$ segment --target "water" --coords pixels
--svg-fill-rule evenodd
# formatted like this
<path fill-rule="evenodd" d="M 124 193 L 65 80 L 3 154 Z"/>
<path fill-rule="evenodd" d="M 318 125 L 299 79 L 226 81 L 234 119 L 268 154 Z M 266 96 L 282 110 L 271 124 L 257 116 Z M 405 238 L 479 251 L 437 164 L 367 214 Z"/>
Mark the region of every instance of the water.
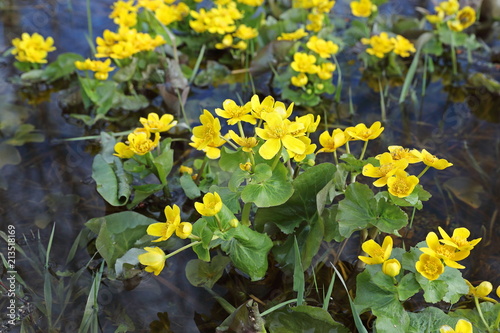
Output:
<path fill-rule="evenodd" d="M 53 278 L 55 288 L 59 282 L 68 284 L 68 279 L 61 277 L 65 271 L 76 271 L 90 262 L 89 270 L 83 271 L 80 281 L 62 294 L 71 296 L 58 325 L 64 333 L 78 330 L 93 275 L 98 271 L 100 261 L 92 259 L 91 237 L 84 233 L 74 260 L 66 265 L 65 260 L 71 246 L 90 218 L 103 216 L 116 211 L 101 199 L 90 176 L 93 156 L 98 149 L 98 143 L 83 141 L 64 141 L 60 139 L 97 134 L 111 124 L 87 127 L 71 118 L 59 106 L 60 93 L 54 92 L 47 101 L 34 105 L 22 97 L 23 91 L 12 85 L 5 79 L 17 73 L 12 67 L 4 65 L 0 70 L 1 116 L 14 122 L 32 124 L 44 137 L 43 142 L 33 142 L 17 147 L 22 161 L 17 165 L 6 165 L 0 170 L 0 211 L 3 231 L 10 225 L 15 225 L 17 242 L 29 251 L 33 257 L 41 254 L 39 243 L 46 246 L 54 223 L 55 231 L 49 264 L 55 277 L 59 271 L 59 280 Z M 454 163 L 454 167 L 441 172 L 429 171 L 423 179 L 423 186 L 433 194 L 433 198 L 424 205 L 424 212 L 417 212 L 413 230 L 406 241 L 412 244 L 424 239 L 427 232 L 440 226 L 452 228 L 462 226 L 469 228 L 474 238 L 483 237 L 483 241 L 464 262 L 464 275 L 472 281 L 489 280 L 496 286 L 500 283 L 500 248 L 496 245 L 500 240 L 500 233 L 496 227 L 500 205 L 500 170 L 498 166 L 500 135 L 498 119 L 491 115 L 498 95 L 470 85 L 460 91 L 463 84 L 445 85 L 441 79 L 429 83 L 426 96 L 422 98 L 419 92 L 401 108 L 397 105 L 398 93 L 391 91 L 387 99 L 388 117 L 383 138 L 369 147 L 374 154 L 385 151 L 386 146 L 395 144 L 427 150 Z M 153 321 L 153 327 L 160 325 L 158 313 L 167 313 L 173 332 L 212 332 L 227 315 L 207 291 L 191 286 L 185 277 L 184 264 L 195 256 L 186 251 L 169 261 L 169 267 L 158 277 L 147 275 L 140 281 L 123 282 L 104 280 L 98 298 L 100 323 L 104 332 L 114 332 L 120 323 L 136 332 L 147 332 Z M 85 35 L 88 31 L 85 2 L 60 0 L 49 2 L 18 1 L 14 3 L 3 2 L 5 9 L 0 12 L 0 51 L 10 47 L 10 41 L 24 32 L 37 32 L 55 38 L 57 50 L 50 58 L 65 52 L 73 52 L 88 56 L 89 50 Z M 370 89 L 362 79 L 356 64 L 343 68 L 345 79 L 351 86 L 357 113 L 351 117 L 345 110 L 346 98 L 341 112 L 331 106 L 343 118 L 332 120 L 342 125 L 360 122 L 370 123 L 380 119 L 379 94 Z M 276 272 L 275 279 L 253 284 L 237 274 L 225 275 L 214 290 L 234 305 L 239 305 L 252 295 L 272 299 L 287 279 Z M 46 330 L 42 315 L 33 309 L 34 302 L 43 299 L 43 278 L 32 269 L 28 260 L 17 253 L 17 270 L 33 291 L 25 290 L 26 299 L 17 303 L 27 308 L 33 328 L 41 332 Z M 223 98 L 237 99 L 235 95 L 223 97 L 229 92 L 227 85 L 212 91 L 194 89 L 187 110 L 195 115 L 200 104 L 206 107 L 219 105 Z M 115 26 L 107 17 L 111 0 L 91 2 L 94 37 Z M 473 182 L 478 197 L 458 197 L 447 188 L 446 181 L 458 178 L 467 178 Z M 395 2 L 384 10 L 413 15 L 413 5 L 401 8 Z M 58 316 L 64 302 L 54 302 L 54 317 Z M 357 254 L 347 252 L 342 259 L 353 262 Z M 0 326 L 0 330 L 16 332 L 20 329 Z M 488 74 L 500 77 L 498 71 L 489 70 Z M 346 2 L 339 2 L 339 11 L 346 7 Z M 471 72 L 485 69 L 472 66 Z"/>

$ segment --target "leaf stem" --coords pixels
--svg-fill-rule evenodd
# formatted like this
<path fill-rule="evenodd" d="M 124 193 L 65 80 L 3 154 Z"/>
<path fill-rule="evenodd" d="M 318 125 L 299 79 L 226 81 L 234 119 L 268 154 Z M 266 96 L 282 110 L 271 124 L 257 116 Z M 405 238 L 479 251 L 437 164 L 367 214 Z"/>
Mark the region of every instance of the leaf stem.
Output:
<path fill-rule="evenodd" d="M 167 259 L 175 255 L 176 254 L 181 252 L 189 248 L 201 243 L 201 241 L 194 241 L 196 242 L 192 242 L 172 252 L 167 255 L 166 255 L 165 259 Z"/>
<path fill-rule="evenodd" d="M 370 140 L 366 140 L 368 141 L 365 141 L 361 154 L 359 158 L 359 160 L 363 160 L 363 158 L 365 154 L 367 148 L 368 142 Z"/>
<path fill-rule="evenodd" d="M 478 297 L 476 296 L 474 296 L 474 301 L 478 311 L 480 317 L 483 323 L 488 330 L 489 326 L 486 320 L 485 319 L 480 306 Z"/>
<path fill-rule="evenodd" d="M 242 211 L 241 220 L 241 224 L 245 226 L 250 226 L 250 218 L 249 220 L 252 204 L 252 202 L 248 202 L 244 204 Z"/>
<path fill-rule="evenodd" d="M 425 173 L 430 167 L 428 164 L 424 170 L 422 170 L 422 172 L 416 177 L 419 178 L 425 174 Z"/>

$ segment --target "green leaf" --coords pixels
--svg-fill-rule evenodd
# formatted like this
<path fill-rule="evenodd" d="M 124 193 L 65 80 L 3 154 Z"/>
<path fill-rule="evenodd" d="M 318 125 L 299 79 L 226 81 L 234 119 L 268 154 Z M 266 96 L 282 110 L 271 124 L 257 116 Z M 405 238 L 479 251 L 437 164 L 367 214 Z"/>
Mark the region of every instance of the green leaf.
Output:
<path fill-rule="evenodd" d="M 159 184 L 145 184 L 143 185 L 139 185 L 133 186 L 134 192 L 134 196 L 132 202 L 130 202 L 127 206 L 128 209 L 135 207 L 135 206 L 143 201 L 151 195 L 159 191 L 163 188 L 163 185 Z"/>
<path fill-rule="evenodd" d="M 193 199 L 197 198 L 201 196 L 201 192 L 196 184 L 190 175 L 186 173 L 184 173 L 180 178 L 180 184 L 184 192 L 189 199 Z"/>
<path fill-rule="evenodd" d="M 416 274 L 416 279 L 424 291 L 424 298 L 426 302 L 432 303 L 436 303 L 442 300 L 448 291 L 446 282 L 438 279 L 436 280 L 429 280 L 425 277 L 420 274 Z M 444 268 L 448 270 L 448 267 Z"/>
<path fill-rule="evenodd" d="M 420 291 L 420 286 L 416 280 L 415 275 L 415 274 L 410 272 L 405 275 L 399 282 L 397 286 L 398 295 L 399 295 L 399 300 L 404 301 L 408 299 Z"/>
<path fill-rule="evenodd" d="M 119 91 L 115 91 L 115 94 L 113 95 L 112 108 L 118 108 L 123 110 L 132 111 L 136 111 L 145 108 L 149 105 L 149 101 L 146 96 L 142 95 L 126 95 Z"/>
<path fill-rule="evenodd" d="M 126 82 L 132 79 L 137 67 L 137 58 L 133 57 L 131 63 L 121 68 L 113 74 L 113 80 L 117 81 L 118 82 Z"/>
<path fill-rule="evenodd" d="M 225 187 L 221 187 L 214 185 L 212 187 L 211 185 L 209 192 L 217 192 L 220 196 L 224 205 L 226 205 L 234 214 L 238 214 L 239 213 L 241 209 L 240 198 L 240 194 L 232 191 L 229 188 Z"/>
<path fill-rule="evenodd" d="M 345 237 L 349 237 L 354 231 L 360 230 L 372 225 L 376 227 L 383 232 L 399 235 L 398 230 L 405 226 L 408 222 L 408 216 L 399 207 L 389 202 L 384 197 L 379 197 L 378 200 L 374 197 L 373 193 L 367 185 L 358 183 L 353 183 L 348 186 L 343 200 L 339 202 L 337 217 L 340 234 Z"/>
<path fill-rule="evenodd" d="M 34 126 L 31 124 L 22 124 L 17 128 L 13 137 L 6 141 L 7 144 L 14 146 L 21 146 L 29 142 L 44 142 L 44 135 L 41 133 L 37 133 Z"/>
<path fill-rule="evenodd" d="M 273 175 L 273 171 L 271 167 L 267 164 L 263 163 L 259 164 L 258 163 L 255 167 L 254 173 L 252 176 L 252 181 L 255 182 L 260 183 L 264 182 L 269 179 Z"/>
<path fill-rule="evenodd" d="M 107 163 L 102 155 L 100 154 L 95 156 L 92 167 L 92 177 L 96 182 L 96 189 L 107 202 L 114 206 L 122 206 L 127 202 L 131 193 L 129 177 L 123 169 L 122 161 L 117 157 L 113 156 L 112 163 Z"/>
<path fill-rule="evenodd" d="M 481 310 L 486 321 L 488 323 L 493 327 L 486 328 L 476 308 L 472 309 L 458 309 L 455 311 L 449 313 L 449 316 L 455 318 L 446 324 L 455 327 L 456 323 L 459 319 L 466 319 L 473 324 L 473 332 L 498 332 L 499 326 L 500 303 L 495 304 L 488 302 L 481 302 L 480 305 Z M 496 326 L 493 324 L 496 323 Z"/>
<path fill-rule="evenodd" d="M 229 172 L 233 172 L 239 169 L 239 163 L 246 163 L 248 159 L 248 154 L 240 149 L 234 151 L 226 147 L 222 147 L 221 152 L 221 156 L 219 160 L 219 165 L 222 170 Z"/>
<path fill-rule="evenodd" d="M 169 145 L 163 149 L 160 155 L 155 157 L 153 160 L 153 162 L 158 172 L 158 177 L 162 184 L 166 184 L 167 180 L 167 177 L 171 170 L 173 166 L 173 157 L 174 153 L 173 148 L 172 150 Z"/>
<path fill-rule="evenodd" d="M 253 300 L 249 300 L 240 306 L 229 316 L 228 316 L 216 330 L 216 333 L 228 332 L 237 332 L 266 333 L 264 325 L 264 321 L 261 316 L 258 307 L 258 303 L 254 302 Z"/>
<path fill-rule="evenodd" d="M 74 62 L 78 61 L 84 61 L 84 58 L 80 55 L 75 53 L 71 53 L 67 52 L 69 53 L 64 53 L 58 56 L 58 58 L 47 66 L 44 71 L 44 75 L 49 82 L 51 82 L 69 75 L 73 73 L 76 69 Z"/>
<path fill-rule="evenodd" d="M 440 280 L 444 281 L 447 285 L 447 292 L 442 299 L 447 303 L 454 304 L 464 295 L 468 294 L 469 290 L 468 286 L 465 282 L 461 272 L 455 268 L 447 267 L 444 272 L 439 278 Z"/>
<path fill-rule="evenodd" d="M 94 232 L 98 234 L 96 241 L 96 248 L 107 263 L 109 269 L 114 269 L 116 260 L 124 256 L 127 251 L 135 247 L 140 247 L 150 242 L 137 242 L 146 235 L 146 230 L 149 225 L 153 223 L 157 223 L 157 221 L 135 212 L 129 211 L 125 211 L 89 220 L 85 225 Z"/>
<path fill-rule="evenodd" d="M 20 163 L 21 161 L 21 157 L 18 150 L 10 145 L 7 144 L 3 142 L 0 142 L 0 170 L 3 166 L 8 165 L 16 165 Z"/>
<path fill-rule="evenodd" d="M 336 204 L 328 208 L 324 209 L 322 216 L 324 223 L 325 232 L 324 233 L 324 240 L 328 242 L 335 240 L 336 242 L 340 242 L 345 239 L 340 233 L 339 228 L 339 224 L 336 218 L 338 210 L 338 205 Z"/>
<path fill-rule="evenodd" d="M 234 228 L 234 237 L 228 241 L 222 243 L 221 247 L 230 257 L 235 267 L 244 273 L 249 275 L 252 281 L 255 281 L 263 278 L 268 268 L 268 253 L 273 245 L 273 243 L 267 234 L 262 234 L 240 224 L 238 227 Z"/>
<path fill-rule="evenodd" d="M 410 324 L 406 332 L 410 333 L 433 332 L 438 332 L 441 326 L 446 325 L 452 325 L 454 328 L 456 323 L 452 321 L 443 311 L 436 307 L 426 307 L 423 311 L 417 312 L 409 312 Z"/>
<path fill-rule="evenodd" d="M 277 310 L 266 316 L 266 322 L 270 333 L 310 332 L 321 333 L 346 333 L 350 331 L 339 323 L 335 322 L 329 313 L 322 308 L 305 305 Z"/>
<path fill-rule="evenodd" d="M 263 230 L 266 223 L 274 223 L 280 228 L 282 232 L 289 234 L 304 220 L 310 223 L 312 218 L 317 212 L 317 195 L 328 183 L 332 178 L 335 171 L 335 165 L 328 163 L 323 163 L 310 168 L 296 178 L 293 182 L 293 195 L 282 205 L 275 207 L 258 209 L 255 219 L 256 230 Z"/>
<path fill-rule="evenodd" d="M 198 259 L 194 259 L 189 261 L 186 266 L 185 270 L 187 278 L 192 285 L 198 287 L 206 287 L 211 289 L 215 283 L 219 280 L 222 275 L 227 264 L 231 261 L 228 257 L 220 255 L 216 255 L 209 263 Z"/>
<path fill-rule="evenodd" d="M 267 207 L 280 205 L 290 198 L 293 193 L 293 187 L 287 176 L 288 171 L 283 164 L 278 164 L 272 173 L 272 176 L 268 179 L 259 183 L 250 183 L 246 185 L 241 194 L 241 198 L 245 203 L 252 202 L 258 207 Z"/>

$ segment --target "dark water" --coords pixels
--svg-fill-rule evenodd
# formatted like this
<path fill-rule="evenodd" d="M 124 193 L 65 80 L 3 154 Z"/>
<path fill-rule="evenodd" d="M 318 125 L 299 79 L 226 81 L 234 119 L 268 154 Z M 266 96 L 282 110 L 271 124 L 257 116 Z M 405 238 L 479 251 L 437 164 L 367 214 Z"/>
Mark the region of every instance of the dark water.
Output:
<path fill-rule="evenodd" d="M 473 281 L 489 280 L 496 286 L 500 284 L 500 238 L 498 210 L 500 206 L 500 167 L 500 126 L 498 122 L 497 95 L 462 82 L 445 83 L 446 77 L 428 84 L 426 98 L 420 96 L 420 87 L 416 87 L 417 94 L 402 107 L 398 106 L 399 89 L 391 89 L 387 98 L 388 118 L 383 138 L 369 147 L 374 155 L 385 151 L 386 146 L 395 144 L 427 150 L 454 163 L 454 167 L 443 171 L 429 170 L 422 180 L 424 187 L 434 195 L 421 212 L 417 212 L 413 230 L 406 241 L 416 243 L 425 239 L 426 233 L 439 225 L 450 229 L 463 226 L 471 230 L 472 238 L 484 237 L 465 264 L 464 276 Z M 91 260 L 86 247 L 87 236 L 82 236 L 82 246 L 73 261 L 66 265 L 65 258 L 71 246 L 87 220 L 114 212 L 98 195 L 91 177 L 91 164 L 98 145 L 94 142 L 60 140 L 66 138 L 99 134 L 100 127 L 88 128 L 68 116 L 59 106 L 60 93 L 54 92 L 47 101 L 33 105 L 23 97 L 22 92 L 8 82 L 7 78 L 16 74 L 16 70 L 4 64 L 0 70 L 0 115 L 34 125 L 45 137 L 44 141 L 17 146 L 22 160 L 19 165 L 5 165 L 0 172 L 0 206 L 1 230 L 7 230 L 8 225 L 15 225 L 17 242 L 25 248 L 33 246 L 33 256 L 40 252 L 37 243 L 47 244 L 54 222 L 55 232 L 50 264 L 53 271 L 78 270 Z M 158 319 L 158 313 L 168 313 L 173 332 L 212 332 L 226 315 L 207 291 L 191 286 L 184 276 L 184 265 L 194 255 L 184 252 L 168 262 L 169 266 L 158 278 L 148 274 L 134 289 L 117 281 L 104 281 L 98 297 L 101 324 L 103 332 L 114 332 L 119 322 L 126 322 L 131 331 L 147 332 L 151 322 Z M 87 56 L 90 52 L 85 36 L 88 32 L 85 1 L 60 0 L 49 2 L 1 2 L 0 51 L 9 48 L 11 40 L 24 32 L 37 32 L 54 38 L 57 49 L 50 57 L 66 52 L 74 52 Z M 333 115 L 341 114 L 341 120 L 332 115 L 332 122 L 346 125 L 364 122 L 368 124 L 380 119 L 379 93 L 370 89 L 362 78 L 357 64 L 343 66 L 345 86 L 351 85 L 356 115 L 347 114 L 347 96 L 340 107 L 328 106 Z M 62 332 L 73 332 L 78 329 L 96 264 L 82 274 L 81 282 L 70 291 L 76 296 L 62 314 Z M 215 291 L 237 306 L 252 294 L 271 295 L 273 285 L 248 284 L 243 277 L 224 276 L 224 285 L 216 285 Z M 236 99 L 236 95 L 225 85 L 216 90 L 195 90 L 187 106 L 189 114 L 196 114 L 201 105 L 211 110 L 220 105 L 224 98 Z M 43 297 L 43 279 L 32 270 L 27 260 L 17 253 L 17 270 L 34 292 L 25 300 L 29 303 Z M 457 177 L 466 178 L 473 182 L 480 205 L 467 203 L 445 187 L 446 181 Z M 91 1 L 94 38 L 107 28 L 113 29 L 114 25 L 107 17 L 111 1 Z M 394 0 L 382 13 L 397 13 L 415 16 L 414 5 L 423 5 L 413 1 L 405 6 Z M 475 64 L 468 72 L 486 72 L 499 79 L 500 74 L 496 69 Z M 35 328 L 44 321 L 32 311 L 32 321 Z M 334 10 L 347 11 L 347 2 L 339 1 Z M 346 253 L 344 259 L 351 262 L 356 258 L 356 253 Z M 55 302 L 55 313 L 62 305 Z M 78 290 L 88 291 L 79 295 Z M 41 325 L 39 332 L 46 331 Z M 4 271 L 2 281 L 7 277 Z"/>

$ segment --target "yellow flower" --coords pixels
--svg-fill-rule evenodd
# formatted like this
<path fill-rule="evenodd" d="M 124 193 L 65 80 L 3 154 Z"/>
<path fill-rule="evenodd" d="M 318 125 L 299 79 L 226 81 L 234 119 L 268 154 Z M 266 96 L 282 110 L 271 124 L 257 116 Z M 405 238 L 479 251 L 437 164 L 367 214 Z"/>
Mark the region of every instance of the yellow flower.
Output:
<path fill-rule="evenodd" d="M 156 148 L 159 142 L 160 137 L 159 133 L 155 133 L 155 139 L 153 140 L 150 139 L 150 132 L 146 129 L 136 129 L 133 133 L 128 134 L 128 140 L 130 148 L 134 153 L 140 155 L 144 155 L 149 152 Z"/>
<path fill-rule="evenodd" d="M 378 35 L 373 35 L 370 39 L 364 38 L 361 39 L 362 44 L 371 46 L 371 48 L 366 49 L 366 52 L 371 55 L 373 55 L 379 58 L 384 58 L 385 54 L 390 53 L 394 48 L 394 44 L 386 32 L 383 32 Z"/>
<path fill-rule="evenodd" d="M 181 21 L 189 14 L 190 10 L 188 6 L 185 3 L 181 2 L 179 3 L 170 5 L 164 4 L 158 7 L 155 11 L 155 16 L 163 25 L 167 26 L 175 22 Z"/>
<path fill-rule="evenodd" d="M 301 28 L 293 32 L 287 33 L 283 33 L 276 39 L 278 40 L 295 41 L 300 39 L 308 35 L 308 33 L 303 30 L 305 29 Z"/>
<path fill-rule="evenodd" d="M 135 12 L 123 12 L 118 15 L 118 16 L 114 18 L 114 23 L 120 26 L 131 27 L 135 26 L 137 23 L 137 13 Z"/>
<path fill-rule="evenodd" d="M 305 149 L 304 153 L 300 154 L 298 154 L 292 151 L 288 150 L 287 151 L 289 155 L 289 157 L 294 159 L 294 161 L 299 162 L 303 161 L 307 155 L 312 154 L 313 154 L 316 149 L 317 145 L 315 144 L 311 144 L 311 139 L 305 136 L 302 136 L 297 138 L 305 144 Z"/>
<path fill-rule="evenodd" d="M 413 154 L 408 148 L 404 148 L 401 146 L 392 145 L 394 146 L 389 146 L 388 149 L 394 161 L 398 160 L 405 159 L 409 164 L 422 162 L 421 161 L 421 159 L 414 155 Z M 377 155 L 376 157 L 378 160 L 381 155 Z"/>
<path fill-rule="evenodd" d="M 274 97 L 270 96 L 265 97 L 261 103 L 258 95 L 253 95 L 251 99 L 252 115 L 258 119 L 262 119 L 268 114 L 274 113 L 279 114 L 282 119 L 288 118 L 292 112 L 294 104 L 295 103 L 291 103 L 287 109 L 283 103 L 278 101 L 275 102 Z"/>
<path fill-rule="evenodd" d="M 415 54 L 416 50 L 413 44 L 407 39 L 402 36 L 398 35 L 397 34 L 396 38 L 392 38 L 392 39 L 394 46 L 393 52 L 402 57 L 410 57 L 410 52 Z"/>
<path fill-rule="evenodd" d="M 223 109 L 217 108 L 215 110 L 216 114 L 221 117 L 229 119 L 227 121 L 228 125 L 233 125 L 241 121 L 247 122 L 252 124 L 256 124 L 256 119 L 250 114 L 251 110 L 251 103 L 249 102 L 242 106 L 238 106 L 232 99 L 227 99 L 222 103 Z"/>
<path fill-rule="evenodd" d="M 223 35 L 234 32 L 236 30 L 235 21 L 240 19 L 244 16 L 237 8 L 235 2 L 230 1 L 225 5 L 218 5 L 207 11 L 202 7 L 199 12 L 193 11 L 189 11 L 194 20 L 189 21 L 190 26 L 195 32 L 202 33 L 208 31 L 209 33 Z"/>
<path fill-rule="evenodd" d="M 48 37 L 45 39 L 37 33 L 32 34 L 31 36 L 27 33 L 23 33 L 20 38 L 16 38 L 12 40 L 14 48 L 11 53 L 16 56 L 16 59 L 21 62 L 40 63 L 47 63 L 46 57 L 48 53 L 56 49 L 53 45 L 54 41 L 52 37 Z"/>
<path fill-rule="evenodd" d="M 304 129 L 305 133 L 311 133 L 315 132 L 319 124 L 321 117 L 318 115 L 315 121 L 314 119 L 314 115 L 309 113 L 303 116 L 297 117 L 296 116 L 295 121 L 304 124 Z"/>
<path fill-rule="evenodd" d="M 333 73 L 336 69 L 336 65 L 332 63 L 328 62 L 324 63 L 322 63 L 317 73 L 318 77 L 323 80 L 328 80 L 332 78 L 333 74 Z"/>
<path fill-rule="evenodd" d="M 189 167 L 182 165 L 179 168 L 179 172 L 182 174 L 187 173 L 188 175 L 192 175 L 193 173 L 193 169 Z"/>
<path fill-rule="evenodd" d="M 325 17 L 325 14 L 313 12 L 308 14 L 307 18 L 310 22 L 306 27 L 307 30 L 315 32 L 319 32 L 323 26 L 323 22 Z"/>
<path fill-rule="evenodd" d="M 220 150 L 218 147 L 222 146 L 226 141 L 219 136 L 221 136 L 220 132 L 221 128 L 220 122 L 218 118 L 214 118 L 212 114 L 208 110 L 204 110 L 204 113 L 200 117 L 200 121 L 202 125 L 196 127 L 192 130 L 193 135 L 190 140 L 194 141 L 188 144 L 190 145 L 198 150 L 204 151 L 210 159 L 215 159 L 220 157 Z"/>
<path fill-rule="evenodd" d="M 496 293 L 499 298 L 500 298 L 500 285 L 499 285 L 496 290 Z"/>
<path fill-rule="evenodd" d="M 460 251 L 464 251 L 471 250 L 480 242 L 482 238 L 474 239 L 476 240 L 469 241 L 466 239 L 470 236 L 470 232 L 467 228 L 461 227 L 463 228 L 456 228 L 453 233 L 451 238 L 441 227 L 437 227 L 442 238 L 440 242 L 446 245 L 452 246 Z"/>
<path fill-rule="evenodd" d="M 258 31 L 255 29 L 247 26 L 243 24 L 242 24 L 238 26 L 238 28 L 234 34 L 234 36 L 243 40 L 247 40 L 252 39 L 258 36 Z"/>
<path fill-rule="evenodd" d="M 134 6 L 133 2 L 135 1 L 131 0 L 126 2 L 121 0 L 117 0 L 111 7 L 113 9 L 110 15 L 109 14 L 109 18 L 115 18 L 119 16 L 124 12 L 137 12 L 138 8 Z"/>
<path fill-rule="evenodd" d="M 177 205 L 173 205 L 173 207 L 167 206 L 165 207 L 164 211 L 166 218 L 166 222 L 156 223 L 149 225 L 146 231 L 148 235 L 160 237 L 152 241 L 155 242 L 164 241 L 170 238 L 179 226 L 181 222 L 180 209 Z"/>
<path fill-rule="evenodd" d="M 243 151 L 248 152 L 252 152 L 252 148 L 254 148 L 258 143 L 257 139 L 254 137 L 241 137 L 238 135 L 232 130 L 231 129 L 228 133 L 230 137 L 237 145 L 241 146 Z"/>
<path fill-rule="evenodd" d="M 336 151 L 339 147 L 343 146 L 347 141 L 347 137 L 346 137 L 344 132 L 340 129 L 335 129 L 330 136 L 329 131 L 324 131 L 319 137 L 319 142 L 322 147 L 317 153 L 326 152 L 332 152 Z"/>
<path fill-rule="evenodd" d="M 425 277 L 430 280 L 434 280 L 438 279 L 440 275 L 444 272 L 444 266 L 441 261 L 441 260 L 433 256 L 423 253 L 425 254 L 420 255 L 419 259 L 416 263 L 415 267 L 418 272 Z"/>
<path fill-rule="evenodd" d="M 447 22 L 447 24 L 450 29 L 450 30 L 457 31 L 461 31 L 467 28 L 473 24 L 476 20 L 476 14 L 475 10 L 471 7 L 470 6 L 466 6 L 458 12 L 454 20 L 451 20 Z"/>
<path fill-rule="evenodd" d="M 188 222 L 181 222 L 177 228 L 176 230 L 176 234 L 178 238 L 184 239 L 188 238 L 191 235 L 192 231 L 192 224 Z"/>
<path fill-rule="evenodd" d="M 139 119 L 142 125 L 146 128 L 152 133 L 163 132 L 167 131 L 176 125 L 178 121 L 174 121 L 174 116 L 170 114 L 164 114 L 160 119 L 157 113 L 149 113 L 147 119 L 142 117 Z"/>
<path fill-rule="evenodd" d="M 224 49 L 229 48 L 233 46 L 233 38 L 231 34 L 226 34 L 223 38 L 221 43 L 216 43 L 215 46 L 218 49 Z"/>
<path fill-rule="evenodd" d="M 390 236 L 386 236 L 381 246 L 372 239 L 365 241 L 362 245 L 362 250 L 371 257 L 363 256 L 357 256 L 361 261 L 369 265 L 379 264 L 383 263 L 388 260 L 391 254 L 393 246 L 393 241 Z"/>
<path fill-rule="evenodd" d="M 369 0 L 361 0 L 357 1 L 352 1 L 350 4 L 351 10 L 353 15 L 357 17 L 369 17 L 372 13 L 373 12 L 377 11 L 377 7 Z"/>
<path fill-rule="evenodd" d="M 131 149 L 129 146 L 122 142 L 119 142 L 115 144 L 114 149 L 116 153 L 112 154 L 119 157 L 120 158 L 130 158 L 134 156 L 136 154 Z"/>
<path fill-rule="evenodd" d="M 468 296 L 469 295 L 475 297 L 481 298 L 489 300 L 492 298 L 486 297 L 492 292 L 493 288 L 493 285 L 488 281 L 484 281 L 480 283 L 477 287 L 474 287 L 469 281 L 464 279 L 469 288 Z"/>
<path fill-rule="evenodd" d="M 217 214 L 222 208 L 222 201 L 218 193 L 214 192 L 215 193 L 208 193 L 204 195 L 203 199 L 203 203 L 195 202 L 195 209 L 203 216 L 213 216 Z"/>
<path fill-rule="evenodd" d="M 419 182 L 419 178 L 415 176 L 408 176 L 404 170 L 399 169 L 395 171 L 394 175 L 387 179 L 387 184 L 389 193 L 400 198 L 408 197 L 413 191 L 415 187 Z"/>
<path fill-rule="evenodd" d="M 95 72 L 95 74 L 94 75 L 96 79 L 101 80 L 105 80 L 107 79 L 109 74 L 107 74 L 115 69 L 115 68 L 111 66 L 111 59 L 107 59 L 104 61 L 100 61 L 96 60 L 92 61 L 92 64 L 90 70 Z"/>
<path fill-rule="evenodd" d="M 290 65 L 293 70 L 297 72 L 301 72 L 310 74 L 314 74 L 318 72 L 319 68 L 315 63 L 317 58 L 313 55 L 309 55 L 305 53 L 298 52 L 294 54 L 294 60 Z"/>
<path fill-rule="evenodd" d="M 449 267 L 462 269 L 466 267 L 456 262 L 464 259 L 469 256 L 471 250 L 458 251 L 456 247 L 450 246 L 451 245 L 440 244 L 438 237 L 435 232 L 429 232 L 426 238 L 426 242 L 429 247 L 420 248 L 421 251 L 425 253 L 435 257 L 439 259 L 443 259 L 444 263 Z"/>
<path fill-rule="evenodd" d="M 393 277 L 397 276 L 400 272 L 401 268 L 401 266 L 400 262 L 396 259 L 390 259 L 383 262 L 382 268 L 382 272 L 387 275 Z"/>
<path fill-rule="evenodd" d="M 437 7 L 436 8 L 436 9 L 440 8 L 439 9 L 435 15 L 426 15 L 425 18 L 432 24 L 438 24 L 442 22 L 443 22 L 445 15 L 444 11 L 441 8 Z"/>
<path fill-rule="evenodd" d="M 381 134 L 384 129 L 379 121 L 375 121 L 368 129 L 364 123 L 358 124 L 354 127 L 347 128 L 346 131 L 351 137 L 352 139 L 366 141 L 376 139 Z"/>
<path fill-rule="evenodd" d="M 328 58 L 332 55 L 336 54 L 339 50 L 339 46 L 331 41 L 327 41 L 316 36 L 312 36 L 306 44 L 307 47 L 311 50 L 315 52 L 322 58 Z"/>
<path fill-rule="evenodd" d="M 137 6 L 140 7 L 148 9 L 152 11 L 154 11 L 162 5 L 164 4 L 163 0 L 138 0 Z"/>
<path fill-rule="evenodd" d="M 438 7 L 439 8 L 447 15 L 452 15 L 456 13 L 459 9 L 460 5 L 458 1 L 459 0 L 450 0 L 442 2 L 441 2 L 437 8 L 436 6 L 436 12 Z"/>
<path fill-rule="evenodd" d="M 264 0 L 238 0 L 239 3 L 247 4 L 246 5 L 255 7 L 260 6 L 264 3 Z"/>
<path fill-rule="evenodd" d="M 394 175 L 397 170 L 405 170 L 409 163 L 405 160 L 394 161 L 391 154 L 386 152 L 376 158 L 380 161 L 380 166 L 376 167 L 369 163 L 364 166 L 362 170 L 362 174 L 368 177 L 379 178 L 372 184 L 377 187 L 381 187 L 387 184 L 388 178 Z"/>
<path fill-rule="evenodd" d="M 145 269 L 145 271 L 154 273 L 155 275 L 159 275 L 163 269 L 165 265 L 166 256 L 162 249 L 155 247 L 145 247 L 144 250 L 148 251 L 138 256 L 139 262 L 143 265 L 147 266 Z"/>
<path fill-rule="evenodd" d="M 308 82 L 308 78 L 306 74 L 304 73 L 300 73 L 296 76 L 292 76 L 291 79 L 291 84 L 297 87 L 301 87 L 305 86 Z"/>
<path fill-rule="evenodd" d="M 440 333 L 473 333 L 473 327 L 471 323 L 470 322 L 463 319 L 459 319 L 454 329 L 448 325 L 444 325 L 440 327 Z"/>
<path fill-rule="evenodd" d="M 305 144 L 300 140 L 294 137 L 291 133 L 299 131 L 303 128 L 304 125 L 300 123 L 293 123 L 287 119 L 282 119 L 280 115 L 276 113 L 270 113 L 265 116 L 265 122 L 264 128 L 256 128 L 255 131 L 258 136 L 265 140 L 264 144 L 259 149 L 259 153 L 263 158 L 268 160 L 272 158 L 281 151 L 282 146 L 296 154 L 303 154 L 306 148 Z"/>
<path fill-rule="evenodd" d="M 420 153 L 418 150 L 414 149 L 411 151 L 413 155 L 417 156 L 423 162 L 428 166 L 433 167 L 438 170 L 442 170 L 453 165 L 454 164 L 450 163 L 445 159 L 440 159 L 436 157 L 437 156 L 430 154 L 427 150 L 423 149 Z"/>
<path fill-rule="evenodd" d="M 252 168 L 252 164 L 250 162 L 246 162 L 245 164 L 241 163 L 239 164 L 239 168 L 243 171 L 250 172 Z"/>

